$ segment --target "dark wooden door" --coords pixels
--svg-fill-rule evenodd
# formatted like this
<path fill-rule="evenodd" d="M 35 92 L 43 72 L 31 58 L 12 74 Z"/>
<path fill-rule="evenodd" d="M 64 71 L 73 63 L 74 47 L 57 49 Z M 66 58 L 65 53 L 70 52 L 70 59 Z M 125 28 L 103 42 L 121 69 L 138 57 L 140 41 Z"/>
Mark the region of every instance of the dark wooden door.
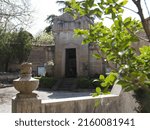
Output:
<path fill-rule="evenodd" d="M 66 55 L 65 70 L 65 74 L 67 78 L 76 77 L 77 74 L 76 69 L 76 49 L 74 48 L 70 48 L 72 49 L 66 49 Z"/>

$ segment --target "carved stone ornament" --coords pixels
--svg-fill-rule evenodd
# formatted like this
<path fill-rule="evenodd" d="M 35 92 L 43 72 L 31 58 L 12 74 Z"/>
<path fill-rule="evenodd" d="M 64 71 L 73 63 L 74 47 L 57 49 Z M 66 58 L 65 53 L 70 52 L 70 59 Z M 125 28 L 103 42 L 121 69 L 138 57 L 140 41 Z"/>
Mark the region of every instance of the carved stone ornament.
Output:
<path fill-rule="evenodd" d="M 37 89 L 39 84 L 39 80 L 37 79 L 32 78 L 32 63 L 28 63 L 26 62 L 22 64 L 21 63 L 21 67 L 20 78 L 17 79 L 13 81 L 13 84 L 16 90 L 17 90 L 22 94 L 31 94 L 33 90 L 36 90 Z"/>

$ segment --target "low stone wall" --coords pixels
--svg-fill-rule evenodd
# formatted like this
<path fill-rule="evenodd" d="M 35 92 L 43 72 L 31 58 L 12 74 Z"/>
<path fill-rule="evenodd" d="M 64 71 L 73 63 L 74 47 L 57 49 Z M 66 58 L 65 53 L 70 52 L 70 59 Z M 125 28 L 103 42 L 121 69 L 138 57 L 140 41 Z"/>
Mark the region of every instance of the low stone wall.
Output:
<path fill-rule="evenodd" d="M 86 97 L 79 97 L 75 98 L 61 99 L 56 100 L 53 102 L 49 100 L 45 101 L 43 99 L 42 103 L 43 107 L 43 112 L 48 113 L 85 113 L 102 112 L 117 112 L 115 108 L 112 107 L 118 107 L 113 105 L 116 100 L 117 100 L 118 96 L 114 95 L 107 95 L 105 96 L 100 96 L 95 98 L 90 96 Z M 99 104 L 96 108 L 95 106 L 97 102 Z"/>
<path fill-rule="evenodd" d="M 136 100 L 132 97 L 132 93 L 124 92 L 122 92 L 119 96 L 117 95 L 112 94 L 108 95 L 103 95 L 96 97 L 89 96 L 83 97 L 69 98 L 50 100 L 41 100 L 34 97 L 35 98 L 26 97 L 26 96 L 22 98 L 13 98 L 12 101 L 12 112 L 15 113 L 135 113 L 135 107 L 139 106 L 138 105 L 135 101 Z M 96 108 L 95 105 L 96 103 L 99 103 Z"/>
<path fill-rule="evenodd" d="M 95 113 L 120 113 L 135 112 L 135 108 L 137 104 L 132 96 L 132 92 L 122 92 L 122 87 L 116 83 L 113 87 L 111 91 L 111 94 L 106 95 L 102 95 L 95 97 L 89 96 L 83 97 L 69 98 L 63 99 L 47 100 L 43 100 L 36 98 L 39 96 L 35 93 L 33 93 L 33 89 L 34 91 L 38 86 L 39 81 L 38 80 L 31 77 L 32 68 L 31 70 L 32 63 L 23 63 L 21 66 L 21 76 L 20 78 L 13 81 L 14 86 L 20 93 L 17 94 L 12 100 L 12 112 L 15 113 L 34 113 L 32 112 L 41 113 Z"/>
<path fill-rule="evenodd" d="M 82 97 L 63 99 L 58 99 L 54 101 L 48 100 L 42 100 L 42 111 L 45 113 L 131 113 L 136 112 L 135 110 L 136 104 L 132 96 L 132 93 L 127 93 L 123 92 L 125 93 L 120 94 L 120 96 L 111 94 L 109 95 L 103 95 L 96 97 L 92 97 L 90 96 L 86 97 Z M 96 103 L 98 103 L 100 104 L 96 106 L 98 107 L 94 107 Z"/>
<path fill-rule="evenodd" d="M 81 97 L 69 98 L 50 100 L 52 99 L 46 100 L 37 99 L 36 94 L 32 96 L 31 94 L 29 95 L 23 95 L 21 94 L 12 99 L 12 112 L 15 113 L 134 113 L 136 112 L 135 109 L 138 105 L 132 95 L 134 93 L 130 92 L 121 92 L 121 87 L 117 85 L 115 86 L 114 86 L 111 92 L 111 94 L 107 95 L 101 95 L 97 97 L 87 96 Z M 95 107 L 96 103 L 98 103 L 97 107 Z"/>

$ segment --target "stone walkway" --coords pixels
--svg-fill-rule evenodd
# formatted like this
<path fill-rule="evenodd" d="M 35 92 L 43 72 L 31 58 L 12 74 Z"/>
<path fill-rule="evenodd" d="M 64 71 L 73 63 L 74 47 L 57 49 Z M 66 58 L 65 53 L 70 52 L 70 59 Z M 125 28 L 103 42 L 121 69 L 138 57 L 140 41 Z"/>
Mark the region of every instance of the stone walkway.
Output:
<path fill-rule="evenodd" d="M 62 98 L 66 98 L 77 97 L 86 96 L 90 95 L 90 92 L 75 92 L 59 91 L 47 91 L 39 90 L 34 92 L 36 93 L 40 96 L 38 97 L 44 100 L 47 99 L 54 100 Z M 11 101 L 12 97 L 13 97 L 19 92 L 12 87 L 8 87 L 6 88 L 0 88 L 0 113 L 10 113 L 11 111 Z"/>

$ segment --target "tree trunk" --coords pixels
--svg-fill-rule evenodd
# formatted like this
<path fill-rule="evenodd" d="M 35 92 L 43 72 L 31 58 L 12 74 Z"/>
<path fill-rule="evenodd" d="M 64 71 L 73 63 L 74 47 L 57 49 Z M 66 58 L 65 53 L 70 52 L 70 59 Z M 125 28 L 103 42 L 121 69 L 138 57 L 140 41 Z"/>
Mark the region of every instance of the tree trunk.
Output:
<path fill-rule="evenodd" d="M 144 29 L 146 34 L 149 41 L 150 43 L 150 27 L 149 29 L 150 24 L 149 26 L 149 21 L 144 18 L 144 16 L 143 11 L 141 5 L 141 0 L 132 0 L 133 2 L 136 6 L 138 10 L 138 13 L 140 17 L 143 27 L 143 29 Z"/>

